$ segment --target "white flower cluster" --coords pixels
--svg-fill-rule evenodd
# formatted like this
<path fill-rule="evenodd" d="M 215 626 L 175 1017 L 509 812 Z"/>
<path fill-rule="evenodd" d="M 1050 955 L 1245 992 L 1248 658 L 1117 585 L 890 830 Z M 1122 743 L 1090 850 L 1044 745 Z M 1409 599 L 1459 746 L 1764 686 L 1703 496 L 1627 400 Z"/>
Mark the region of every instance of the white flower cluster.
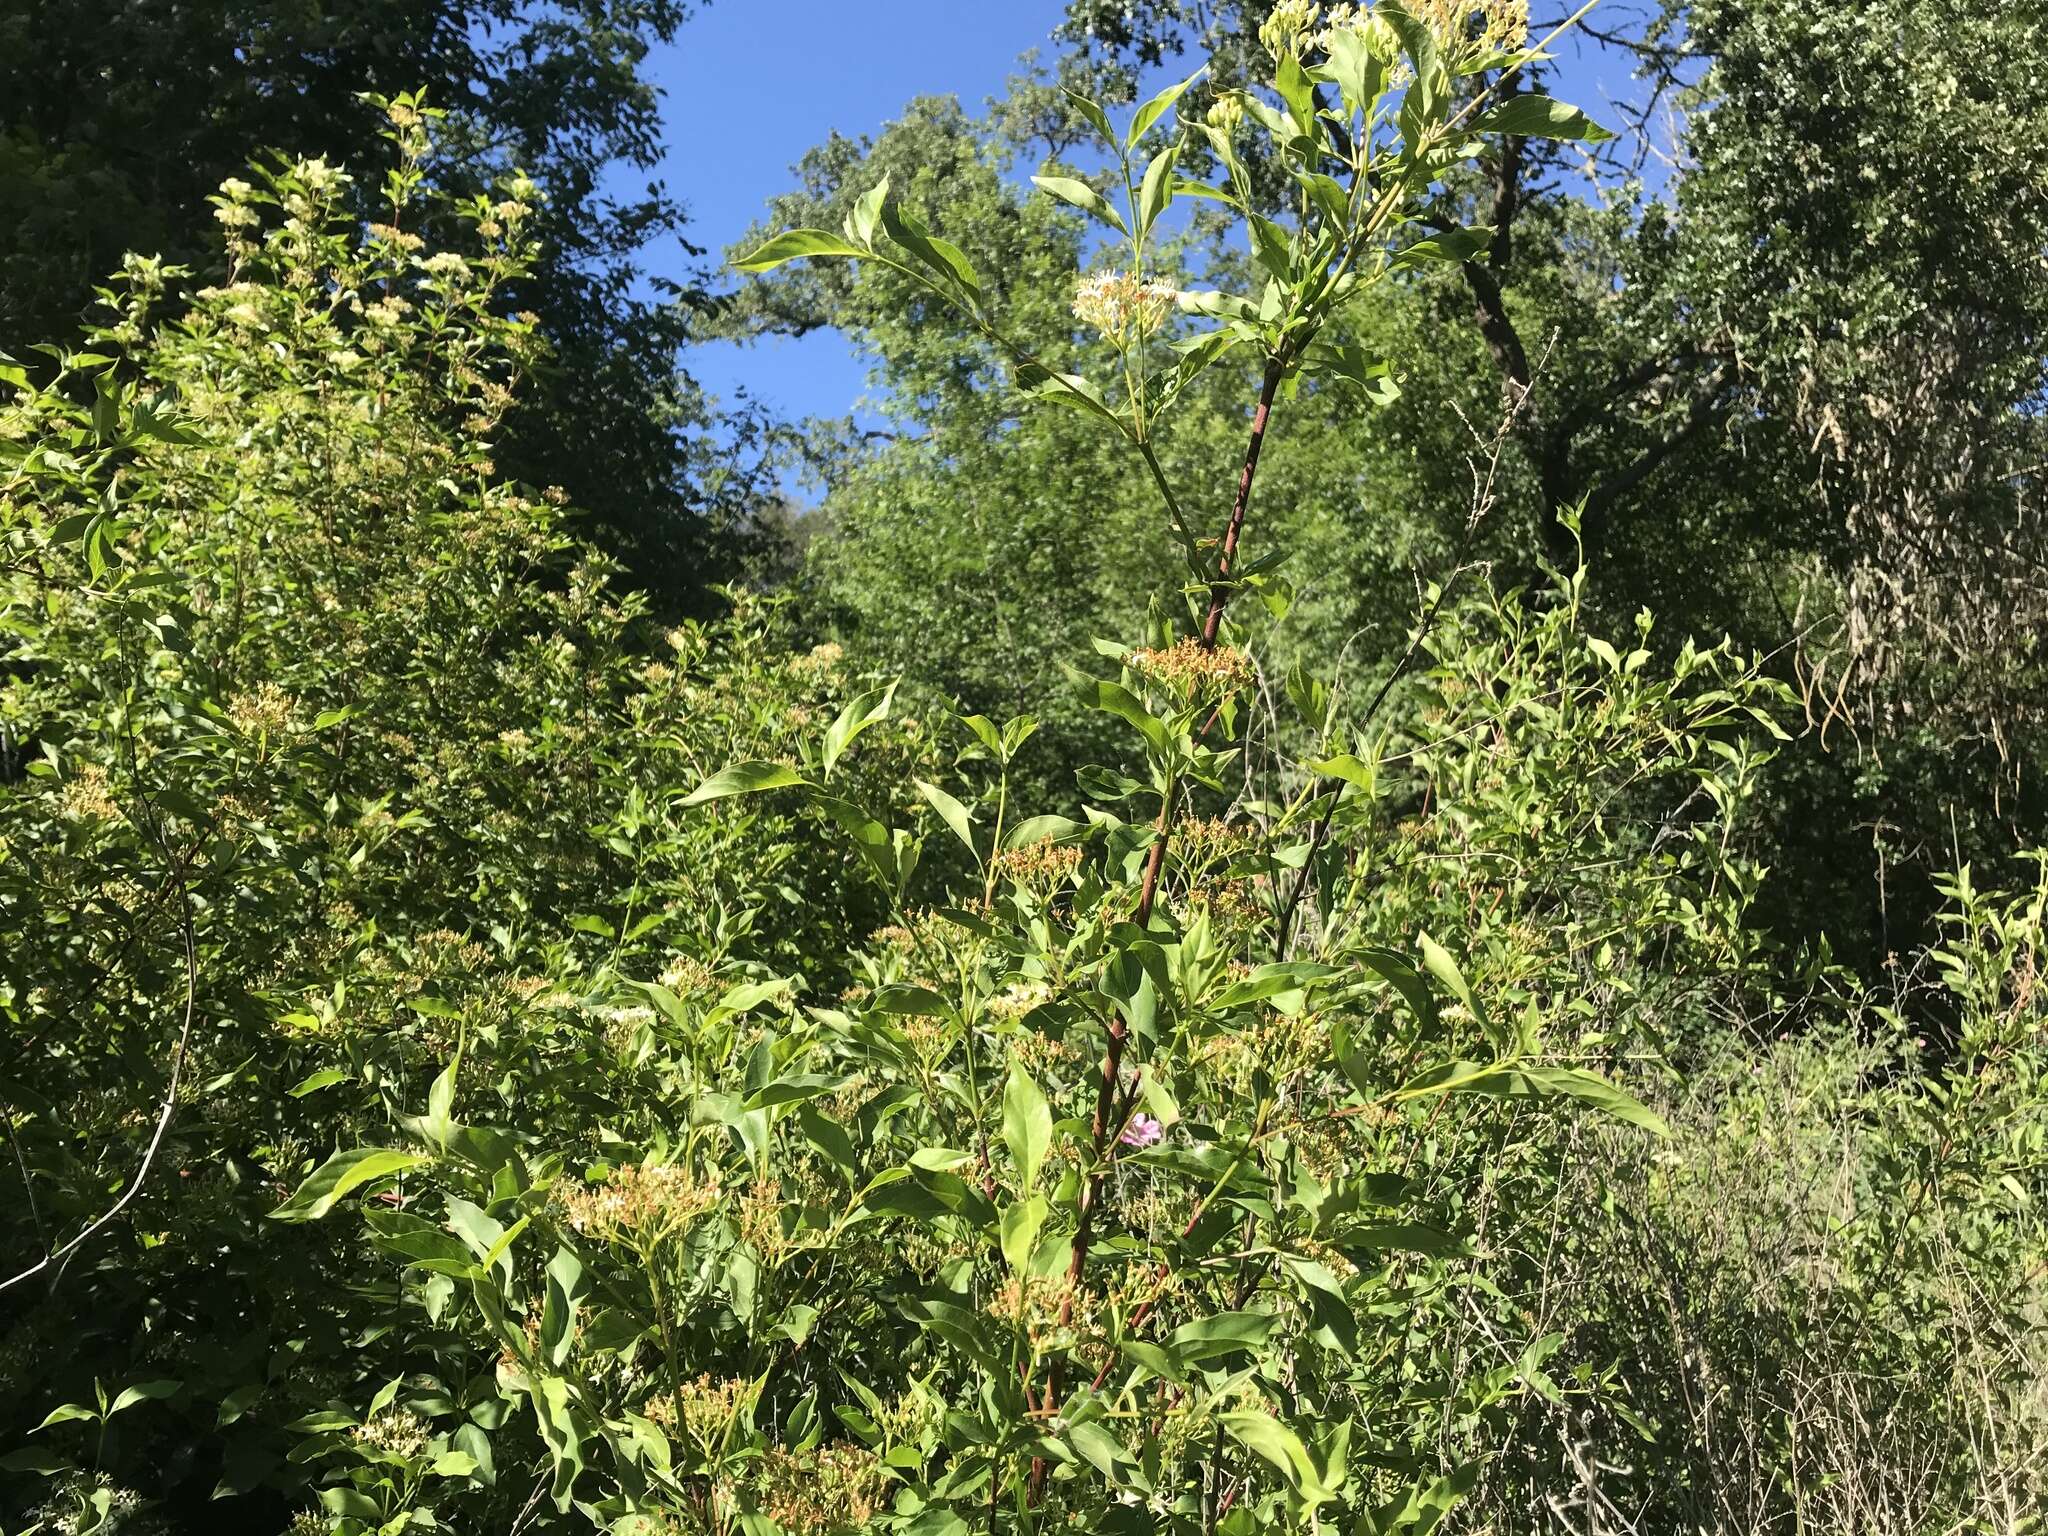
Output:
<path fill-rule="evenodd" d="M 336 188 L 348 178 L 338 169 L 327 164 L 323 158 L 297 160 L 292 167 L 292 175 L 305 186 L 308 191 L 318 193 Z"/>
<path fill-rule="evenodd" d="M 1171 286 L 1148 282 L 1137 274 L 1111 271 L 1083 279 L 1078 285 L 1072 307 L 1074 316 L 1121 344 L 1137 340 L 1159 329 L 1174 309 L 1178 294 Z"/>
<path fill-rule="evenodd" d="M 1391 63 L 1399 56 L 1398 36 L 1367 0 L 1349 0 L 1324 8 L 1312 0 L 1280 0 L 1260 29 L 1260 41 L 1276 59 L 1286 53 L 1329 52 L 1337 35 L 1346 32 L 1361 34 L 1376 57 Z M 1406 9 L 1429 30 L 1453 67 L 1524 45 L 1528 32 L 1528 0 L 1406 0 Z"/>

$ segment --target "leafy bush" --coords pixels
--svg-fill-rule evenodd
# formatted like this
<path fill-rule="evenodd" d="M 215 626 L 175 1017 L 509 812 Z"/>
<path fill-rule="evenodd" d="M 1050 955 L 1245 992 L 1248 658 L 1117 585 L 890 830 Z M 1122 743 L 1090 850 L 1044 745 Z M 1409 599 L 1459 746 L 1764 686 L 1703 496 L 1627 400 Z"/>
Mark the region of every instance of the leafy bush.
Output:
<path fill-rule="evenodd" d="M 292 1395 L 363 1358 L 358 1320 L 336 1298 L 366 1279 L 354 1245 L 263 1219 L 307 1169 L 431 1078 L 463 1035 L 470 1078 L 518 1103 L 528 1095 L 523 1017 L 548 1019 L 563 978 L 673 946 L 710 976 L 806 965 L 829 977 L 848 933 L 871 926 L 840 859 L 798 854 L 785 816 L 706 822 L 677 808 L 673 780 L 734 753 L 778 755 L 836 709 L 851 680 L 833 653 L 789 654 L 771 605 L 742 600 L 728 621 L 659 631 L 555 502 L 493 478 L 489 436 L 534 348 L 526 323 L 494 306 L 527 257 L 520 189 L 455 209 L 414 197 L 424 121 L 398 101 L 387 221 L 363 233 L 335 216 L 344 173 L 312 161 L 229 186 L 216 205 L 236 247 L 234 278 L 168 325 L 149 314 L 165 271 L 136 259 L 108 295 L 116 320 L 88 350 L 55 359 L 41 385 L 10 363 L 1 422 L 0 920 L 11 936 L 0 961 L 11 1163 L 27 1188 L 0 1220 L 11 1315 L 6 1342 L 9 1441 L 52 1405 L 137 1373 L 184 1383 L 170 1407 L 124 1404 L 104 1443 L 110 1465 L 162 1441 L 166 1416 L 188 1420 L 157 1486 L 242 1489 L 278 1475 Z M 920 761 L 904 735 L 873 767 L 895 777 Z M 467 254 L 427 246 L 413 228 L 441 229 Z M 30 1449 L 17 1466 L 68 1459 Z"/>
<path fill-rule="evenodd" d="M 1098 416 L 1152 473 L 1189 562 L 1191 609 L 1140 647 L 1112 647 L 1117 677 L 1074 676 L 1084 700 L 1135 730 L 1146 777 L 1087 770 L 1088 820 L 1017 815 L 1009 779 L 1034 722 L 962 722 L 996 779 L 982 817 L 938 783 L 914 780 L 937 834 L 959 841 L 975 872 L 936 907 L 917 902 L 926 835 L 848 776 L 890 692 L 861 696 L 791 759 L 742 755 L 682 799 L 728 827 L 736 798 L 788 791 L 845 835 L 895 916 L 835 1001 L 786 976 L 722 985 L 690 954 L 652 975 L 614 958 L 547 1013 L 489 1018 L 500 1116 L 462 1036 L 423 1099 L 387 1094 L 385 1140 L 336 1152 L 273 1215 L 291 1225 L 351 1204 L 402 1277 L 362 1331 L 390 1356 L 280 1428 L 301 1436 L 288 1455 L 338 1531 L 532 1518 L 537 1505 L 632 1529 L 963 1531 L 974 1523 L 1246 1531 L 1340 1519 L 1383 1530 L 1434 1525 L 1481 1472 L 1487 1430 L 1519 1393 L 1559 1390 L 1511 1305 L 1480 1311 L 1496 1361 L 1468 1358 L 1465 1301 L 1516 1245 L 1487 1232 L 1503 1190 L 1549 1166 L 1546 1103 L 1583 1101 L 1655 1131 L 1660 1122 L 1592 1066 L 1637 1041 L 1568 987 L 1584 963 L 1607 988 L 1633 991 L 1641 947 L 1706 942 L 1744 890 L 1724 841 L 1687 808 L 1733 809 L 1771 690 L 1732 653 L 1684 651 L 1669 670 L 1577 635 L 1575 586 L 1535 615 L 1514 599 L 1462 609 L 1447 641 L 1426 616 L 1416 644 L 1442 647 L 1406 753 L 1382 751 L 1373 703 L 1354 713 L 1306 673 L 1288 691 L 1304 719 L 1287 733 L 1260 724 L 1254 659 L 1224 640 L 1224 607 L 1239 589 L 1286 597 L 1238 548 L 1264 430 L 1283 381 L 1313 369 L 1377 393 L 1385 365 L 1317 339 L 1323 320 L 1360 287 L 1478 239 L 1470 233 L 1389 249 L 1433 178 L 1465 153 L 1449 79 L 1496 62 L 1492 42 L 1391 9 L 1311 35 L 1301 17 L 1270 39 L 1287 116 L 1237 94 L 1205 126 L 1269 278 L 1263 298 L 1175 294 L 1142 276 L 1148 228 L 1175 194 L 1173 143 L 1135 171 L 1132 150 L 1180 92 L 1163 92 L 1121 137 L 1087 107 L 1125 172 L 1126 216 L 1078 181 L 1046 184 L 1131 236 L 1134 270 L 1084 279 L 1073 310 L 1116 350 L 1121 388 L 1047 370 L 994 327 L 971 262 L 874 188 L 837 234 L 781 234 L 749 264 L 846 255 L 879 260 L 970 316 L 1028 389 Z M 1151 426 L 1185 383 L 1240 345 L 1261 354 L 1258 409 L 1225 536 L 1206 544 L 1149 446 Z M 1552 829 L 1642 860 L 1636 878 L 1575 915 L 1559 947 L 1513 941 L 1585 884 L 1543 841 Z M 1246 120 L 1259 121 L 1312 195 L 1292 236 L 1254 211 L 1231 141 Z M 1471 131 L 1595 132 L 1570 108 L 1521 97 Z M 1381 778 L 1429 805 L 1428 829 L 1382 825 Z M 1223 324 L 1162 348 L 1175 303 Z M 1475 968 L 1414 926 L 1440 914 Z M 1304 57 L 1345 106 L 1318 110 Z M 1654 841 L 1620 811 L 1658 807 Z"/>
<path fill-rule="evenodd" d="M 557 503 L 496 476 L 490 438 L 536 348 L 503 296 L 528 259 L 524 187 L 453 207 L 420 190 L 429 113 L 393 100 L 387 218 L 362 230 L 337 216 L 340 169 L 284 164 L 216 200 L 237 268 L 178 322 L 151 317 L 166 271 L 132 260 L 94 350 L 4 372 L 5 795 L 0 804 L 9 1150 L 27 1197 L 0 1229 L 10 1294 L 7 1490 L 34 1530 L 137 1531 L 237 1495 L 251 1528 L 297 1531 L 990 1532 L 1520 1529 L 1567 1508 L 1596 1528 L 2024 1526 L 2041 1458 L 2037 951 L 2047 896 L 1995 901 L 1957 884 L 1957 942 L 1933 954 L 1956 1025 L 1935 1061 L 1787 1046 L 1752 1078 L 1726 1067 L 1730 1029 L 1800 1017 L 1748 917 L 1762 880 L 1747 822 L 1787 699 L 1753 655 L 1589 632 L 1583 573 L 1505 592 L 1464 570 L 1425 596 L 1404 657 L 1377 689 L 1261 653 L 1239 597 L 1286 612 L 1285 554 L 1245 538 L 1265 432 L 1305 377 L 1381 401 L 1391 365 L 1325 328 L 1361 292 L 1482 248 L 1484 230 L 1418 230 L 1434 188 L 1490 135 L 1598 136 L 1574 108 L 1453 83 L 1528 62 L 1513 4 L 1279 8 L 1262 31 L 1278 103 L 1233 90 L 1167 138 L 1174 86 L 1119 132 L 1086 101 L 1125 198 L 1063 176 L 1041 184 L 1129 239 L 1130 268 L 1081 278 L 1072 303 L 1098 372 L 1055 370 L 1008 334 L 971 259 L 873 186 L 834 231 L 784 231 L 746 265 L 852 258 L 959 312 L 1023 394 L 1073 411 L 1157 490 L 1185 572 L 1137 644 L 1103 641 L 1068 686 L 1130 749 L 1079 772 L 1080 816 L 1030 812 L 1034 719 L 900 720 L 891 681 L 848 677 L 836 647 L 793 647 L 773 604 L 735 594 L 728 619 L 662 633 Z M 1154 434 L 1192 383 L 1244 360 L 1256 396 L 1241 464 L 1221 488 L 1178 481 Z M 1146 265 L 1160 215 L 1180 195 L 1223 205 L 1247 230 L 1256 293 L 1178 293 Z M 1260 211 L 1269 172 L 1300 191 L 1289 222 Z M 1928 1000 L 1903 987 L 1882 1018 L 1894 1039 Z M 1214 186 L 1178 174 L 1195 137 L 1220 171 Z"/>

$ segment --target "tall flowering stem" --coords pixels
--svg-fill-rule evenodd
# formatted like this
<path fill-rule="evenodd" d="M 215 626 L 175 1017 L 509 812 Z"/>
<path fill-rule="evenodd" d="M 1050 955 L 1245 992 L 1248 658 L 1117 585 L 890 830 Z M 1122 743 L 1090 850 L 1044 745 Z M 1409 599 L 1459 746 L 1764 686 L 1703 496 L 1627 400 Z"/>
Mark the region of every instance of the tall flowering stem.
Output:
<path fill-rule="evenodd" d="M 1200 121 L 1177 115 L 1171 138 L 1159 130 L 1194 77 L 1157 94 L 1119 134 L 1096 102 L 1072 98 L 1115 162 L 1126 203 L 1119 209 L 1094 183 L 1047 168 L 1037 186 L 1121 235 L 1128 263 L 1078 280 L 1071 311 L 1115 356 L 1099 378 L 1056 369 L 997 325 L 969 258 L 889 200 L 886 179 L 855 204 L 839 232 L 794 229 L 771 239 L 738 267 L 761 272 L 803 256 L 879 261 L 953 304 L 1010 364 L 1021 392 L 1091 413 L 1132 447 L 1157 489 L 1188 562 L 1189 590 L 1207 594 L 1176 645 L 1124 654 L 1124 671 L 1139 687 L 1083 678 L 1099 703 L 1144 733 L 1157 805 L 1129 923 L 1115 923 L 1107 958 L 1129 969 L 1152 934 L 1171 844 L 1192 783 L 1214 785 L 1217 754 L 1204 747 L 1250 664 L 1224 643 L 1224 613 L 1238 592 L 1267 584 L 1273 559 L 1245 560 L 1241 546 L 1262 454 L 1281 389 L 1312 376 L 1380 405 L 1399 394 L 1390 364 L 1351 342 L 1324 339 L 1332 321 L 1380 281 L 1429 262 L 1467 262 L 1486 250 L 1492 231 L 1422 226 L 1435 189 L 1489 137 L 1606 138 L 1580 112 L 1532 92 L 1498 94 L 1500 84 L 1546 54 L 1526 47 L 1527 0 L 1391 0 L 1323 7 L 1312 0 L 1281 0 L 1259 34 L 1273 62 L 1269 93 L 1222 90 Z M 1240 347 L 1259 358 L 1257 402 L 1219 538 L 1197 537 L 1180 494 L 1154 451 L 1155 425 L 1199 376 Z M 1131 1001 L 1116 994 L 1104 1011 L 1106 1027 L 1058 1314 L 1062 1329 L 1073 1320 L 1090 1263 L 1108 1177 L 1124 1150 L 1148 1147 L 1166 1128 L 1135 1113 L 1144 1076 L 1127 1062 L 1136 1033 Z M 1174 201 L 1191 192 L 1223 205 L 1243 220 L 1255 285 L 1245 294 L 1183 292 L 1147 270 L 1147 253 Z M 1265 207 L 1237 142 L 1249 128 L 1265 132 L 1268 158 L 1299 189 L 1290 208 Z M 1060 1412 L 1067 1354 L 1052 1352 L 1043 1392 L 1031 1388 L 1038 1355 L 1021 1361 L 1026 1400 L 1049 1422 Z M 1307 772 L 1275 828 L 1309 819 L 1337 793 Z M 1195 185 L 1179 174 L 1183 152 L 1197 143 L 1220 172 L 1215 185 Z M 1034 1456 L 1026 1494 L 1034 1506 L 1044 1490 L 1048 1465 Z M 1004 1218 L 1042 1224 L 1045 1212 L 1022 1199 Z M 1005 1244 L 1003 1257 L 1021 1272 L 1030 1256 Z M 981 858 L 961 813 L 953 827 Z M 1238 1157 L 1256 1161 L 1260 1131 Z"/>

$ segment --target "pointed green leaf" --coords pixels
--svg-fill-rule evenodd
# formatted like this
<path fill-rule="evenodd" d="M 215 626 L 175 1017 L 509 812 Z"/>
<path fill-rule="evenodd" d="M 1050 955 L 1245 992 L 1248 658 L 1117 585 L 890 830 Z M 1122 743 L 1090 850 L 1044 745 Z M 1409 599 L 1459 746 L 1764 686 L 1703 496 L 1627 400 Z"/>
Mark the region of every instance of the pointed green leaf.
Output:
<path fill-rule="evenodd" d="M 682 806 L 691 806 L 730 796 L 789 786 L 803 786 L 807 782 L 795 770 L 783 764 L 761 761 L 748 761 L 729 766 L 706 780 L 681 801 Z"/>
<path fill-rule="evenodd" d="M 1005 1088 L 1002 1127 L 1003 1139 L 1018 1170 L 1019 1189 L 1032 1189 L 1051 1144 L 1053 1121 L 1049 1105 L 1043 1093 L 1021 1064 L 1013 1061 Z"/>
<path fill-rule="evenodd" d="M 1124 139 L 1124 148 L 1128 150 L 1134 147 L 1151 128 L 1201 76 L 1204 71 L 1199 70 L 1187 78 L 1160 91 L 1143 105 L 1135 115 Z"/>
<path fill-rule="evenodd" d="M 973 837 L 971 816 L 963 805 L 949 793 L 921 779 L 913 779 L 913 784 L 920 794 L 933 808 L 978 861 L 980 856 Z"/>
<path fill-rule="evenodd" d="M 1088 213 L 1127 236 L 1129 229 L 1120 213 L 1101 193 L 1087 183 L 1076 178 L 1060 176 L 1033 175 L 1032 182 L 1048 193 Z"/>
<path fill-rule="evenodd" d="M 888 717 L 897 683 L 892 681 L 884 687 L 867 691 L 848 702 L 825 735 L 822 750 L 822 764 L 825 774 L 829 775 L 844 752 L 868 728 Z"/>
<path fill-rule="evenodd" d="M 752 273 L 768 271 L 793 260 L 809 257 L 857 258 L 870 253 L 840 236 L 821 230 L 804 228 L 786 231 L 771 238 L 750 254 L 731 263 L 736 270 Z"/>
<path fill-rule="evenodd" d="M 1519 94 L 1508 98 L 1480 115 L 1471 125 L 1472 132 L 1511 135 L 1601 143 L 1613 140 L 1616 134 L 1589 118 L 1581 109 L 1539 94 Z"/>
<path fill-rule="evenodd" d="M 149 1400 L 163 1400 L 175 1394 L 183 1385 L 182 1381 L 171 1379 L 159 1379 L 134 1384 L 124 1389 L 117 1395 L 108 1411 L 108 1418 L 135 1404 Z"/>
<path fill-rule="evenodd" d="M 1039 1233 L 1049 1212 L 1048 1202 L 1042 1194 L 1033 1194 L 1029 1198 L 1005 1208 L 1001 1218 L 1000 1243 L 1002 1254 L 1014 1272 L 1021 1274 L 1028 1269 Z"/>
<path fill-rule="evenodd" d="M 338 1153 L 313 1172 L 289 1200 L 269 1214 L 272 1219 L 290 1222 L 311 1221 L 323 1216 L 336 1202 L 355 1189 L 429 1162 L 425 1156 L 384 1148 L 366 1147 Z"/>
<path fill-rule="evenodd" d="M 1170 204 L 1174 195 L 1174 171 L 1180 154 L 1180 144 L 1176 142 L 1163 150 L 1150 161 L 1142 181 L 1138 209 L 1138 226 L 1141 236 L 1148 232 Z"/>

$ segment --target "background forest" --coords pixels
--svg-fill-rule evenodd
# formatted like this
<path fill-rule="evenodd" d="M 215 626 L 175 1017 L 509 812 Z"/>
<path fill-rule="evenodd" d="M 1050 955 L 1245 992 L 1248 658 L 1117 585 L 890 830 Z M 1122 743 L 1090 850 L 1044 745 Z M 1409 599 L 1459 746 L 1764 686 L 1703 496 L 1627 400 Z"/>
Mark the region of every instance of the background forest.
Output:
<path fill-rule="evenodd" d="M 2036 0 L 1609 0 L 1575 16 L 1505 0 L 1077 0 L 995 100 L 920 95 L 877 132 L 811 148 L 729 252 L 694 247 L 652 63 L 702 24 L 687 3 L 0 3 L 0 1532 L 504 1532 L 2040 1532 L 2048 1512 L 2048 999 L 2042 998 L 2048 344 L 2048 5 Z M 841 334 L 872 370 L 860 411 L 800 421 L 696 382 L 711 349 Z"/>

